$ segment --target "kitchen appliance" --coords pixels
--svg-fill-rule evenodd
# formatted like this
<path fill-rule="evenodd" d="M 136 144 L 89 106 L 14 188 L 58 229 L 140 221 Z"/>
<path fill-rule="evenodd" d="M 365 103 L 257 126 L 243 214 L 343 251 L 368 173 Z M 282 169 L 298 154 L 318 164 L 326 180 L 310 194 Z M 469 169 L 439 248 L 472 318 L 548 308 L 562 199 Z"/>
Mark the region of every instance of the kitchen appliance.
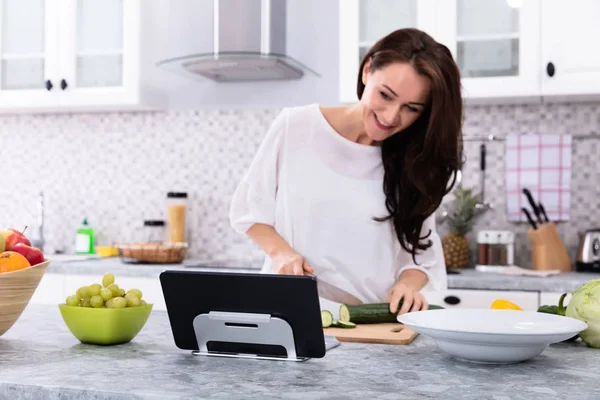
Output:
<path fill-rule="evenodd" d="M 514 243 L 515 237 L 513 232 L 505 230 L 487 230 L 478 232 L 477 238 L 478 252 L 478 266 L 497 266 L 501 267 L 514 265 Z"/>
<path fill-rule="evenodd" d="M 580 240 L 576 262 L 576 271 L 583 272 L 600 272 L 600 228 L 593 229 L 589 229 L 582 234 L 580 234 Z"/>
<path fill-rule="evenodd" d="M 380 344 L 403 345 L 409 344 L 415 339 L 418 334 L 410 328 L 397 323 L 382 323 L 380 324 L 358 324 L 354 329 L 340 328 L 328 328 L 324 329 L 325 335 L 329 335 L 335 337 L 338 341 L 343 342 L 374 343 Z"/>
<path fill-rule="evenodd" d="M 278 0 L 215 0 L 202 5 L 213 13 L 213 47 L 206 52 L 195 54 L 186 54 L 157 62 L 158 66 L 185 76 L 202 77 L 221 82 L 301 79 L 306 71 L 318 76 L 316 72 L 286 54 L 286 1 Z"/>

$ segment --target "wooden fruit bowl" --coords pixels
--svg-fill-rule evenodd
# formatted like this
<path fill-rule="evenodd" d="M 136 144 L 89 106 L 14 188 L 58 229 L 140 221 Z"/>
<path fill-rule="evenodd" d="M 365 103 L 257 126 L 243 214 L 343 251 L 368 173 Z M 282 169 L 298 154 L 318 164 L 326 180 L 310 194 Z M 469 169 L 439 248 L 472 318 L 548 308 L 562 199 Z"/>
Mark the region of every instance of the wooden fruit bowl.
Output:
<path fill-rule="evenodd" d="M 0 273 L 0 337 L 11 328 L 18 319 L 28 304 L 33 294 L 37 288 L 51 260 L 47 260 L 39 264 L 19 270 L 10 272 Z"/>

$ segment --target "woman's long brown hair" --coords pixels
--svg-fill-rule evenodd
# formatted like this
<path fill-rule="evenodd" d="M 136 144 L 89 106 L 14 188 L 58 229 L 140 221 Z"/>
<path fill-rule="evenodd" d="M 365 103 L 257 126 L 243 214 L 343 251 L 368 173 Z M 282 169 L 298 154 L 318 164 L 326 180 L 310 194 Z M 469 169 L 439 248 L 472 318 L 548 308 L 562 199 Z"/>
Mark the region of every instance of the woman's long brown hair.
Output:
<path fill-rule="evenodd" d="M 394 227 L 402 248 L 411 253 L 415 264 L 417 250 L 425 250 L 432 245 L 431 240 L 427 240 L 431 233 L 421 236 L 423 222 L 437 210 L 443 198 L 455 185 L 457 172 L 461 169 L 462 151 L 462 125 L 463 111 L 460 72 L 447 47 L 435 41 L 431 36 L 417 29 L 408 28 L 396 30 L 378 41 L 364 56 L 358 75 L 358 99 L 362 97 L 365 87 L 362 81 L 362 72 L 367 61 L 371 61 L 368 69 L 372 72 L 395 62 L 410 63 L 418 73 L 429 78 L 431 82 L 431 91 L 425 110 L 412 125 L 383 141 L 382 154 L 384 173 L 383 189 L 386 196 L 386 205 L 389 215 L 375 220 L 383 221 L 393 218 Z"/>

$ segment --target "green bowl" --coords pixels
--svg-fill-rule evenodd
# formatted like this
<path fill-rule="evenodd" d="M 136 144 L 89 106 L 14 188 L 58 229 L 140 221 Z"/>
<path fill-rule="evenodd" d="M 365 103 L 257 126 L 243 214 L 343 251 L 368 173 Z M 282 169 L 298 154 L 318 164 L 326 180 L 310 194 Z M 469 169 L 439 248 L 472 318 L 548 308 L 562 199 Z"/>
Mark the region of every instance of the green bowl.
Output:
<path fill-rule="evenodd" d="M 59 304 L 59 308 L 63 319 L 71 333 L 80 341 L 87 344 L 108 345 L 122 344 L 130 342 L 140 331 L 147 321 L 152 309 L 152 304 L 118 309 L 108 308 L 93 308 L 87 307 L 69 306 L 65 304 Z"/>

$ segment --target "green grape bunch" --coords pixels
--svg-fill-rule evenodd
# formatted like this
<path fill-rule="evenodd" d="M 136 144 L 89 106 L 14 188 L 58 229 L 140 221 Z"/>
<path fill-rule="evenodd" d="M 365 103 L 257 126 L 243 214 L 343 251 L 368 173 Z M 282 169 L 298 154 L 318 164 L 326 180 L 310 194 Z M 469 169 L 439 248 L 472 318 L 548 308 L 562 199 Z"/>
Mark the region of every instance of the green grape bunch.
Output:
<path fill-rule="evenodd" d="M 102 284 L 94 283 L 88 286 L 81 286 L 73 295 L 69 295 L 66 299 L 67 306 L 95 308 L 112 308 L 117 309 L 122 308 L 143 306 L 147 304 L 143 297 L 142 292 L 138 289 L 134 288 L 127 291 L 116 284 L 114 274 L 108 273 L 102 277 Z"/>

